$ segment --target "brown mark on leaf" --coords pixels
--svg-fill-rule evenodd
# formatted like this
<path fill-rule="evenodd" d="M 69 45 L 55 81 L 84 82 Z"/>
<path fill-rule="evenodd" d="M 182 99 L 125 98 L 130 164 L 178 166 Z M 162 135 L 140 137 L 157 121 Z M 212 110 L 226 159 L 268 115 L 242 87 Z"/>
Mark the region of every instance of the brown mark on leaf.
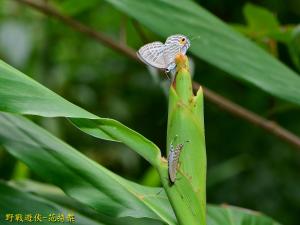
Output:
<path fill-rule="evenodd" d="M 144 200 L 145 196 L 143 195 L 139 195 L 138 193 L 137 197 L 141 200 Z"/>

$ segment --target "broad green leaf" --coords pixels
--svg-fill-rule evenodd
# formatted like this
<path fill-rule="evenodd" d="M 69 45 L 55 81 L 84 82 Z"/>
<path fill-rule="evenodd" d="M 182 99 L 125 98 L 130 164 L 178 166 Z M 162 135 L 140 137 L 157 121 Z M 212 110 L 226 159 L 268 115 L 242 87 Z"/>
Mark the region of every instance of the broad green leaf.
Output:
<path fill-rule="evenodd" d="M 0 142 L 13 156 L 22 161 L 37 174 L 49 182 L 61 187 L 69 196 L 93 208 L 98 212 L 114 217 L 131 217 L 140 218 L 145 217 L 156 220 L 160 220 L 170 224 L 176 224 L 175 216 L 170 213 L 171 209 L 167 198 L 160 195 L 161 188 L 148 188 L 126 180 L 104 168 L 52 135 L 29 120 L 23 117 L 5 113 L 0 113 Z M 161 201 L 156 200 L 161 197 Z"/>
<path fill-rule="evenodd" d="M 96 119 L 96 116 L 88 112 L 69 102 L 48 89 L 24 74 L 10 66 L 4 62 L 0 60 L 0 111 L 11 112 L 13 113 L 38 115 L 48 117 L 70 117 L 83 118 Z"/>
<path fill-rule="evenodd" d="M 154 220 L 146 218 L 133 218 L 129 217 L 125 218 L 120 218 L 110 217 L 95 211 L 75 200 L 68 197 L 57 187 L 39 183 L 30 181 L 24 181 L 20 182 L 9 182 L 9 185 L 0 182 L 0 204 L 1 210 L 0 214 L 1 218 L 5 218 L 6 213 L 34 214 L 39 213 L 46 217 L 42 222 L 38 222 L 38 224 L 45 224 L 49 225 L 55 222 L 48 222 L 48 218 L 49 214 L 54 213 L 57 215 L 63 213 L 65 217 L 64 223 L 68 223 L 67 217 L 68 213 L 73 213 L 75 218 L 75 224 L 81 225 L 133 225 L 131 224 L 139 225 L 143 225 L 147 224 L 152 225 L 162 225 L 161 221 Z M 8 224 L 20 224 L 20 222 L 16 223 L 7 223 Z M 35 222 L 24 223 L 21 224 L 31 224 Z M 54 223 L 59 223 L 58 221 Z"/>
<path fill-rule="evenodd" d="M 63 214 L 65 223 L 68 223 L 68 214 L 73 214 L 75 219 L 75 225 L 100 225 L 104 224 L 96 221 L 64 207 L 50 201 L 33 195 L 28 193 L 23 192 L 4 183 L 0 181 L 0 216 L 1 224 L 26 224 L 37 223 L 43 225 L 53 225 L 54 222 L 48 221 L 49 214 L 54 213 L 56 218 L 59 215 Z M 6 220 L 6 214 L 21 214 L 23 222 L 17 221 L 16 222 L 14 217 L 12 221 Z M 44 217 L 41 222 L 34 222 L 34 217 L 36 214 L 40 214 Z M 28 222 L 24 221 L 24 216 L 31 213 L 33 222 Z"/>
<path fill-rule="evenodd" d="M 85 132 L 101 139 L 122 142 L 131 148 L 147 160 L 153 165 L 157 165 L 159 163 L 160 155 L 160 150 L 156 145 L 141 135 L 127 127 L 119 122 L 112 119 L 100 118 L 69 102 L 53 92 L 0 60 L 0 111 L 22 114 L 29 114 L 47 117 L 68 117 L 77 127 Z"/>
<path fill-rule="evenodd" d="M 159 148 L 146 138 L 115 120 L 106 118 L 102 118 L 91 120 L 77 118 L 70 119 L 78 128 L 86 133 L 98 138 L 102 139 L 113 140 L 122 142 L 142 156 L 145 159 L 150 162 L 153 166 L 157 166 L 160 161 L 160 152 Z"/>
<path fill-rule="evenodd" d="M 177 224 L 175 217 L 165 193 L 162 188 L 152 188 L 136 184 L 120 177 L 107 170 L 86 157 L 33 123 L 27 119 L 19 116 L 2 113 L 0 115 L 0 144 L 5 146 L 10 153 L 25 163 L 36 173 L 46 180 L 60 187 L 70 196 L 83 204 L 80 204 L 71 199 L 65 201 L 65 196 L 58 190 L 48 185 L 47 189 L 44 185 L 31 188 L 18 184 L 22 190 L 39 193 L 44 198 L 46 195 L 50 200 L 55 202 L 68 208 L 73 208 L 81 214 L 87 216 L 96 215 L 88 209 L 84 209 L 84 205 L 94 209 L 104 219 L 106 225 L 109 217 L 122 217 L 151 218 L 169 224 Z M 230 225 L 233 223 L 227 223 L 228 218 L 238 218 L 234 220 L 240 221 L 237 225 L 248 225 L 242 221 L 252 221 L 251 225 L 269 225 L 272 220 L 266 217 L 261 214 L 253 213 L 249 210 L 244 210 L 228 207 L 220 207 L 208 207 L 208 225 Z M 6 202 L 15 203 L 9 195 L 4 195 Z M 0 190 L 0 207 L 2 210 L 1 203 L 5 205 L 3 197 Z M 117 219 L 111 219 L 112 223 L 107 224 L 117 225 Z M 123 223 L 129 225 L 131 220 L 125 219 L 129 223 Z M 133 224 L 139 224 L 137 219 Z M 25 208 L 24 201 L 21 201 Z"/>
<path fill-rule="evenodd" d="M 150 1 L 130 0 L 105 0 L 120 10 L 134 18 L 156 33 L 165 38 L 171 34 L 182 33 L 188 35 L 192 40 L 190 51 L 196 56 L 225 71 L 236 78 L 250 83 L 275 96 L 300 105 L 300 77 L 293 71 L 246 38 L 235 31 L 229 26 L 194 2 L 189 0 L 154 0 Z"/>
<path fill-rule="evenodd" d="M 258 212 L 238 207 L 226 205 L 219 206 L 215 205 L 208 205 L 207 212 L 207 224 L 210 225 L 280 225 L 270 218 Z M 56 202 L 56 203 L 65 207 L 70 208 L 90 218 L 98 217 L 95 214 L 83 205 L 72 199 L 66 196 L 57 188 L 51 185 L 47 184 L 43 184 L 35 182 L 29 181 L 16 182 L 13 186 L 19 186 L 24 191 L 32 193 L 40 197 L 48 199 L 52 202 Z M 134 220 L 131 224 L 137 224 L 138 220 Z M 161 202 L 161 198 L 156 200 Z M 127 225 L 127 223 L 123 223 L 121 224 Z M 163 190 L 162 191 L 162 195 L 164 195 Z M 124 221 L 124 219 L 121 220 Z"/>
<path fill-rule="evenodd" d="M 243 9 L 244 15 L 246 19 L 247 23 L 252 31 L 255 32 L 262 33 L 260 34 L 265 33 L 279 29 L 279 23 L 276 17 L 273 13 L 262 7 L 249 3 L 247 3 Z"/>
<path fill-rule="evenodd" d="M 268 217 L 258 212 L 242 208 L 227 205 L 219 206 L 212 206 L 212 205 L 208 207 L 207 219 L 208 218 L 207 224 L 210 225 L 280 225 L 280 224 Z"/>
<path fill-rule="evenodd" d="M 13 181 L 9 182 L 11 186 L 16 187 L 25 192 L 28 192 L 42 198 L 58 204 L 73 211 L 77 212 L 87 217 L 104 224 L 109 225 L 133 225 L 131 224 L 138 225 L 163 225 L 162 221 L 155 220 L 147 218 L 142 218 L 124 217 L 120 218 L 112 217 L 106 215 L 98 212 L 75 200 L 65 195 L 62 190 L 55 186 L 30 180 L 21 180 L 17 181 Z"/>

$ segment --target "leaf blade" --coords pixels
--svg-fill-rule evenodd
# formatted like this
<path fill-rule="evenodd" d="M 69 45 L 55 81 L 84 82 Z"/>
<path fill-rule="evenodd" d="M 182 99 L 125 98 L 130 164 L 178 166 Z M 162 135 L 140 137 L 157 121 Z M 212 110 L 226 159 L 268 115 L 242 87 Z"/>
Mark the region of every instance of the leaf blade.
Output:
<path fill-rule="evenodd" d="M 78 128 L 86 133 L 101 139 L 122 142 L 127 145 L 155 166 L 159 163 L 160 151 L 156 145 L 141 135 L 117 121 L 112 119 L 101 118 L 95 115 L 90 113 L 68 101 L 14 68 L 0 60 L 0 111 L 21 114 L 28 114 L 49 117 L 66 117 L 73 121 L 73 124 L 76 124 Z M 131 140 L 135 139 L 135 143 Z"/>
<path fill-rule="evenodd" d="M 149 28 L 156 33 L 165 38 L 170 35 L 179 32 L 187 35 L 192 38 L 195 37 L 201 37 L 192 41 L 191 52 L 196 56 L 225 71 L 230 75 L 238 79 L 256 86 L 272 95 L 290 102 L 300 105 L 300 79 L 297 73 L 293 71 L 246 38 L 235 31 L 213 15 L 192 1 L 186 0 L 157 0 L 144 2 L 140 1 L 122 0 L 105 0 L 120 10 L 131 16 Z"/>
<path fill-rule="evenodd" d="M 104 214 L 115 217 L 131 217 L 138 218 L 145 217 L 157 220 L 161 220 L 171 224 L 176 224 L 175 218 L 169 212 L 171 210 L 167 198 L 163 198 L 163 201 L 157 202 L 155 199 L 159 197 L 158 193 L 161 189 L 143 187 L 135 183 L 128 181 L 106 169 L 83 155 L 82 154 L 25 118 L 7 113 L 0 113 L 0 142 L 5 148 L 9 152 L 15 157 L 22 161 L 36 173 L 48 181 L 60 187 L 70 196 Z"/>
<path fill-rule="evenodd" d="M 54 213 L 56 216 L 61 214 L 62 212 L 65 217 L 69 213 L 74 212 L 62 206 L 45 199 L 38 197 L 28 193 L 23 192 L 4 183 L 5 182 L 0 182 L 0 200 L 1 216 L 1 220 L 4 220 L 6 214 L 21 214 L 22 216 L 26 214 L 33 214 L 33 218 L 36 213 L 42 214 L 41 215 L 46 217 L 47 219 L 42 218 L 42 222 L 38 222 L 41 224 L 50 225 L 54 223 L 48 220 L 48 215 Z M 74 216 L 76 224 L 81 225 L 91 224 L 92 225 L 104 225 L 104 224 L 93 220 L 89 218 L 84 216 L 75 211 Z M 19 224 L 19 222 L 13 220 L 12 222 L 4 221 L 4 223 L 11 224 Z M 67 221 L 67 218 L 64 219 Z M 31 219 L 34 220 L 34 218 Z"/>

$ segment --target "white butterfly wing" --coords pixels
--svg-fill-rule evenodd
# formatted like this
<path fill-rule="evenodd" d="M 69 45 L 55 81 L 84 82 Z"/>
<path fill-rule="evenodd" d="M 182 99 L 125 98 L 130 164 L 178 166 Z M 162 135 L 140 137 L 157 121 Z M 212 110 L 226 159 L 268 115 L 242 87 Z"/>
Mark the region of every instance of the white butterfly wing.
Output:
<path fill-rule="evenodd" d="M 140 60 L 149 65 L 160 69 L 164 69 L 167 68 L 167 63 L 166 65 L 164 54 L 165 46 L 163 43 L 159 42 L 152 42 L 154 43 L 150 43 L 143 46 L 138 50 L 137 55 L 140 59 Z"/>
<path fill-rule="evenodd" d="M 165 48 L 164 55 L 165 61 L 167 65 L 171 65 L 170 64 L 175 62 L 175 58 L 177 54 L 181 52 L 181 47 L 178 40 L 179 39 L 179 35 L 173 35 L 169 37 L 168 37 L 165 43 Z"/>
<path fill-rule="evenodd" d="M 180 46 L 179 46 L 176 44 L 169 44 L 171 45 L 167 45 L 165 49 L 164 54 L 165 63 L 168 65 L 172 63 L 175 63 L 175 58 L 177 54 L 181 52 Z"/>

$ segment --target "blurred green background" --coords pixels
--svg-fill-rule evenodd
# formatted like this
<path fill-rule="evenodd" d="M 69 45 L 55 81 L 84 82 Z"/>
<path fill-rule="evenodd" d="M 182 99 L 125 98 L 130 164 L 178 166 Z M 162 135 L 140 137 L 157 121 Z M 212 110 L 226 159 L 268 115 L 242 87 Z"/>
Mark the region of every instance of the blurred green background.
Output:
<path fill-rule="evenodd" d="M 114 51 L 75 31 L 58 21 L 12 0 L 0 0 L 0 58 L 70 101 L 102 117 L 114 118 L 144 135 L 158 145 L 161 149 L 165 149 L 165 142 L 167 118 L 167 99 L 159 83 L 153 80 L 146 67 Z M 283 224 L 298 224 L 300 212 L 300 151 L 247 122 L 225 112 L 213 104 L 205 101 L 205 121 L 208 164 L 208 182 L 207 197 L 209 203 L 227 203 L 264 212 Z M 150 185 L 160 185 L 159 180 L 150 168 L 148 163 L 129 149 L 120 144 L 101 141 L 84 134 L 62 119 L 31 117 L 37 122 L 50 131 L 101 164 L 127 178 Z M 198 59 L 194 59 L 195 69 L 195 80 L 239 104 L 262 116 L 275 121 L 300 136 L 300 111 L 298 107 L 275 98 L 254 87 L 234 80 L 222 71 Z M 113 39 L 125 38 L 128 45 L 137 50 L 144 42 L 132 20 L 101 0 L 74 1 L 66 0 L 48 1 L 62 12 L 91 27 L 108 35 Z M 264 7 L 275 14 L 282 25 L 297 24 L 300 18 L 300 0 L 237 1 L 199 0 L 199 4 L 229 24 L 246 24 L 243 9 L 248 2 Z M 28 171 L 6 152 L 0 149 L 0 178 L 8 180 L 26 177 L 39 180 L 36 176 Z M 292 60 L 286 46 L 278 43 L 276 52 L 280 60 L 296 71 L 298 67 Z M 140 26 L 149 41 L 162 40 L 144 27 Z M 126 35 L 121 35 L 125 29 Z"/>

